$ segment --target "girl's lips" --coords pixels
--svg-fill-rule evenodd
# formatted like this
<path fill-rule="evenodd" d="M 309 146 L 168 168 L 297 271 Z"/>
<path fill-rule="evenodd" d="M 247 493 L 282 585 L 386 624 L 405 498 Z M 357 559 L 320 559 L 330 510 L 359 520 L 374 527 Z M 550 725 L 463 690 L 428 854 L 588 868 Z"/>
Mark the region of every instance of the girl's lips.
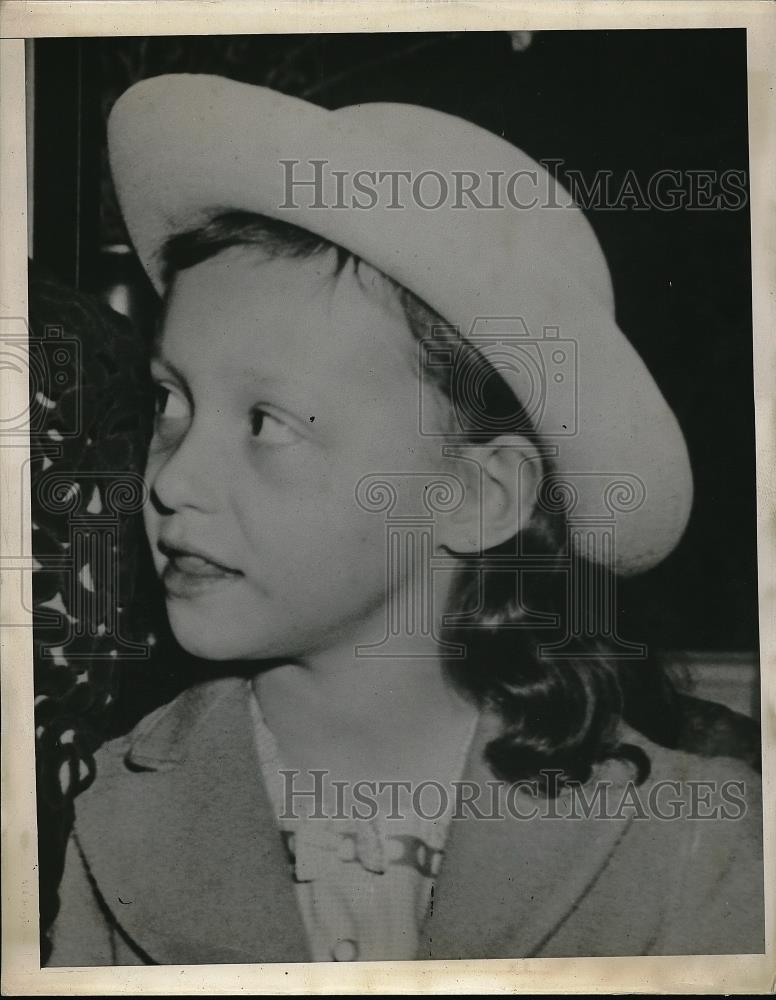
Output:
<path fill-rule="evenodd" d="M 219 565 L 199 555 L 182 553 L 170 557 L 170 564 L 174 564 L 175 569 L 187 575 L 204 578 L 237 573 Z"/>
<path fill-rule="evenodd" d="M 234 581 L 244 575 L 239 571 L 229 569 L 213 562 L 202 556 L 182 551 L 168 552 L 168 561 L 162 574 L 162 581 L 169 596 L 184 598 L 194 596 L 205 591 Z"/>

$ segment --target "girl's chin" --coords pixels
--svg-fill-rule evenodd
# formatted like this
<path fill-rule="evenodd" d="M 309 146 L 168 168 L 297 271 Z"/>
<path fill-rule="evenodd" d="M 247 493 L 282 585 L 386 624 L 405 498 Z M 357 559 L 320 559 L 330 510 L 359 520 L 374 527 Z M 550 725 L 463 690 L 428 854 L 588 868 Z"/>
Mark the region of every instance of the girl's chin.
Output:
<path fill-rule="evenodd" d="M 176 636 L 179 644 L 185 652 L 198 659 L 214 662 L 221 662 L 226 663 L 241 659 L 241 657 L 235 655 L 230 651 L 218 646 L 214 646 L 211 642 L 184 641 Z"/>
<path fill-rule="evenodd" d="M 181 612 L 168 604 L 168 616 L 171 629 L 176 641 L 185 652 L 200 659 L 219 662 L 261 660 L 274 658 L 280 655 L 277 650 L 268 648 L 268 644 L 257 640 L 255 636 L 241 636 L 235 626 L 210 620 L 203 621 L 203 617 Z"/>

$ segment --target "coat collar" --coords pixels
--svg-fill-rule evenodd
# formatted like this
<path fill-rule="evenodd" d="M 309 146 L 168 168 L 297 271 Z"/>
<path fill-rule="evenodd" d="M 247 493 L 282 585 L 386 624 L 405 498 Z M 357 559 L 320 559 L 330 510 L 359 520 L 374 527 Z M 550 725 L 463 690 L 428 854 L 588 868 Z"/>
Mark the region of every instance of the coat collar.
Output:
<path fill-rule="evenodd" d="M 228 678 L 193 687 L 143 721 L 130 739 L 109 745 L 98 755 L 98 782 L 77 801 L 76 836 L 96 884 L 120 928 L 155 964 L 181 964 L 310 961 L 305 934 L 286 857 L 261 778 L 249 708 L 250 686 L 243 678 Z M 418 958 L 479 958 L 535 955 L 595 880 L 626 828 L 628 820 L 571 820 L 558 819 L 478 818 L 470 812 L 451 821 L 443 867 L 435 886 L 433 909 L 422 931 Z M 484 747 L 497 731 L 498 719 L 483 713 L 472 743 L 463 778 L 486 796 L 495 780 L 483 759 Z M 525 816 L 536 802 L 518 792 L 518 807 Z"/>

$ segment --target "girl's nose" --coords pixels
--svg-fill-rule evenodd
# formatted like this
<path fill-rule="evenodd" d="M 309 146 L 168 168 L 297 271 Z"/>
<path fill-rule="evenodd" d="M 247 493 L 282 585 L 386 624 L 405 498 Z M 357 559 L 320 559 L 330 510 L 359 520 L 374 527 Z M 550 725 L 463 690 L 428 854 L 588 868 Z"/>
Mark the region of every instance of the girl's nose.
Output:
<path fill-rule="evenodd" d="M 211 513 L 217 508 L 219 484 L 227 482 L 226 473 L 223 469 L 224 449 L 209 441 L 205 435 L 196 431 L 193 425 L 172 447 L 159 447 L 156 441 L 152 442 L 146 469 L 146 477 L 154 505 L 170 512 L 188 507 Z"/>

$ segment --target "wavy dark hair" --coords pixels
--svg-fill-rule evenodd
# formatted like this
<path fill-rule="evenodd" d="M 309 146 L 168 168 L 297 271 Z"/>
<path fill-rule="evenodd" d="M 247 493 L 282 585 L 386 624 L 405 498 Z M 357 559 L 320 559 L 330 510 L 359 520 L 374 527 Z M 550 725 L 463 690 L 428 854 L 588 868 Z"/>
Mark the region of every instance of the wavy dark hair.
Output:
<path fill-rule="evenodd" d="M 618 732 L 623 718 L 650 738 L 667 746 L 677 745 L 678 708 L 674 687 L 658 662 L 624 661 L 604 641 L 581 638 L 572 654 L 556 659 L 544 650 L 550 637 L 546 622 L 564 620 L 568 574 L 578 577 L 584 558 L 569 549 L 564 511 L 539 505 L 526 528 L 508 542 L 460 566 L 444 624 L 444 639 L 465 647 L 465 657 L 447 662 L 445 667 L 455 684 L 481 705 L 496 709 L 503 720 L 503 732 L 486 747 L 487 761 L 496 775 L 511 780 L 532 780 L 548 795 L 572 781 L 587 781 L 596 763 L 614 757 L 633 762 L 640 782 L 649 774 L 649 759 L 640 748 L 620 742 Z M 411 291 L 384 275 L 398 297 L 410 329 L 423 346 L 447 340 L 457 353 L 455 365 L 421 364 L 422 373 L 450 403 L 460 438 L 477 442 L 500 433 L 520 434 L 541 445 L 530 418 L 495 367 L 442 317 Z M 171 237 L 164 249 L 164 280 L 169 290 L 176 274 L 230 249 L 256 250 L 268 258 L 307 258 L 335 250 L 335 275 L 352 261 L 357 272 L 363 261 L 348 250 L 293 224 L 246 212 L 231 211 L 216 216 L 200 227 Z M 515 574 L 503 572 L 503 565 L 519 566 L 521 550 L 543 558 L 541 571 L 523 574 L 520 594 L 516 595 Z M 473 381 L 478 386 L 477 410 L 488 415 L 491 432 L 485 431 L 463 399 Z M 549 458 L 543 457 L 542 481 L 552 484 L 553 471 Z M 466 370 L 466 387 L 455 374 Z"/>

